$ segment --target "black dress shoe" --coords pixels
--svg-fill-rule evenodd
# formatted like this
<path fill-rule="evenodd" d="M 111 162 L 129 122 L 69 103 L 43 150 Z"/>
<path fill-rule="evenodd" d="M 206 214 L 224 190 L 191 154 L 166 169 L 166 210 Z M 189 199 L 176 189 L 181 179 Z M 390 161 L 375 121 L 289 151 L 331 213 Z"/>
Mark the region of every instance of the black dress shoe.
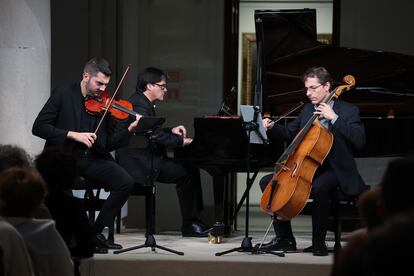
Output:
<path fill-rule="evenodd" d="M 95 246 L 99 248 L 113 249 L 118 250 L 122 249 L 122 246 L 119 244 L 114 243 L 111 241 L 107 240 L 103 234 L 100 233 L 95 236 Z"/>
<path fill-rule="evenodd" d="M 303 252 L 308 253 L 313 253 L 314 256 L 328 256 L 328 251 L 327 247 L 325 243 L 320 244 L 314 245 L 308 247 L 303 250 Z"/>
<path fill-rule="evenodd" d="M 201 222 L 195 221 L 191 222 L 184 222 L 182 228 L 182 236 L 185 237 L 208 237 L 208 234 L 212 229 L 213 228 L 209 228 Z"/>
<path fill-rule="evenodd" d="M 259 250 L 268 251 L 278 251 L 289 252 L 293 252 L 297 251 L 296 244 L 296 242 L 294 238 L 290 238 L 274 237 L 270 242 L 262 244 L 262 245 Z M 258 249 L 259 249 L 259 243 L 254 246 Z"/>

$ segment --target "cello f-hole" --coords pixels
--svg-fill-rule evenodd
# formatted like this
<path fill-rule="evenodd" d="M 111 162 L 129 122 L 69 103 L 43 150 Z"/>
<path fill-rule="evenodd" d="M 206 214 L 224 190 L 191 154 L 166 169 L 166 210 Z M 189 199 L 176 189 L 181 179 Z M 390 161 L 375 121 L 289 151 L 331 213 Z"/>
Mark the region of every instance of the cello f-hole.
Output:
<path fill-rule="evenodd" d="M 296 173 L 298 167 L 298 164 L 296 163 L 294 163 L 294 165 L 291 176 L 293 177 L 297 174 Z"/>

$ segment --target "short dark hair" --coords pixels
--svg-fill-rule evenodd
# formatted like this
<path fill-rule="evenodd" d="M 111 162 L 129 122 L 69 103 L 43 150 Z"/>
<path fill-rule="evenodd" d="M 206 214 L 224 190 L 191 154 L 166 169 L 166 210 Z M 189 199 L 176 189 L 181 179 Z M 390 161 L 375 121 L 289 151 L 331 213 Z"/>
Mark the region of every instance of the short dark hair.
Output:
<path fill-rule="evenodd" d="M 402 157 L 394 159 L 389 162 L 380 184 L 383 192 L 382 194 L 384 203 L 385 210 L 388 215 L 404 212 L 414 209 L 414 202 L 411 197 L 414 187 L 411 174 L 414 170 L 414 159 L 411 157 Z"/>
<path fill-rule="evenodd" d="M 141 92 L 141 93 L 145 92 L 147 88 L 146 89 L 147 84 L 154 84 L 161 81 L 162 80 L 168 80 L 168 77 L 166 73 L 160 69 L 153 67 L 149 67 L 139 74 L 138 75 L 137 79 L 136 92 Z"/>
<path fill-rule="evenodd" d="M 318 79 L 320 84 L 325 84 L 328 82 L 332 82 L 332 78 L 330 74 L 325 67 L 313 67 L 311 68 L 310 68 L 304 73 L 302 77 L 302 81 L 305 82 L 307 78 L 316 78 Z"/>
<path fill-rule="evenodd" d="M 27 167 L 31 166 L 31 160 L 32 162 L 30 155 L 22 148 L 16 145 L 5 144 L 0 144 L 0 172 L 12 167 Z"/>
<path fill-rule="evenodd" d="M 79 172 L 77 166 L 77 162 L 75 158 L 69 149 L 62 146 L 49 146 L 40 154 L 35 158 L 35 166 L 40 173 L 43 177 L 47 184 L 49 190 L 64 190 L 69 189 L 75 184 L 79 177 Z"/>
<path fill-rule="evenodd" d="M 103 58 L 95 57 L 93 58 L 87 62 L 84 68 L 84 72 L 86 72 L 93 76 L 97 75 L 100 72 L 107 76 L 111 76 L 112 72 L 110 68 L 109 62 Z"/>
<path fill-rule="evenodd" d="M 2 215 L 9 217 L 32 217 L 44 200 L 46 193 L 46 185 L 42 177 L 36 169 L 32 168 L 21 168 L 15 167 L 6 170 L 0 173 L 0 205 Z"/>

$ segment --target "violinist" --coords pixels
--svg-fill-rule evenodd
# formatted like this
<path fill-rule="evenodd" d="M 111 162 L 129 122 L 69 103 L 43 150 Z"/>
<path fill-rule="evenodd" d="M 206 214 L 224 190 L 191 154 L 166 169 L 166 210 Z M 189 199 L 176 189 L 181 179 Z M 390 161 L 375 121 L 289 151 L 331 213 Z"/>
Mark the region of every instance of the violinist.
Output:
<path fill-rule="evenodd" d="M 356 166 L 352 151 L 361 149 L 365 144 L 365 131 L 359 116 L 359 111 L 356 106 L 340 100 L 325 102 L 331 88 L 332 83 L 330 74 L 324 67 L 314 67 L 307 70 L 302 77 L 310 103 L 306 104 L 298 116 L 286 126 L 275 124 L 269 119 L 264 119 L 263 124 L 270 138 L 280 139 L 289 143 L 315 113 L 319 116 L 319 123 L 333 134 L 333 144 L 324 162 L 318 168 L 313 178 L 310 196 L 313 200 L 312 221 L 312 245 L 303 250 L 317 256 L 328 256 L 328 250 L 325 242 L 328 220 L 330 203 L 339 188 L 345 195 L 354 196 L 359 195 L 363 190 L 365 186 Z M 262 244 L 261 249 L 288 252 L 297 250 L 296 243 L 289 220 L 278 220 L 275 215 L 273 225 L 276 236 L 268 243 Z M 271 174 L 263 177 L 260 181 L 262 191 L 266 188 L 273 175 Z"/>
<path fill-rule="evenodd" d="M 149 178 L 157 182 L 175 184 L 180 206 L 182 217 L 182 235 L 185 237 L 208 237 L 209 229 L 200 219 L 200 210 L 202 206 L 201 185 L 200 180 L 199 169 L 186 167 L 167 156 L 166 148 L 171 148 L 188 145 L 192 142 L 192 138 L 188 137 L 186 127 L 179 125 L 171 128 L 167 127 L 162 129 L 156 136 L 153 143 L 156 146 L 152 150 L 150 145 L 146 148 L 123 148 L 117 151 L 119 164 L 123 166 L 131 175 L 137 183 L 146 183 Z M 144 116 L 156 116 L 155 105 L 158 102 L 163 101 L 167 91 L 167 74 L 158 68 L 151 67 L 146 69 L 138 75 L 136 90 L 129 99 L 133 106 L 133 110 Z M 153 173 L 151 173 L 151 166 L 153 166 Z"/>
<path fill-rule="evenodd" d="M 134 120 L 129 125 L 121 124 L 109 116 L 104 117 L 97 132 L 97 127 L 102 117 L 88 112 L 85 107 L 85 98 L 92 96 L 96 97 L 104 92 L 110 80 L 111 70 L 108 62 L 102 58 L 92 58 L 84 67 L 82 78 L 80 82 L 64 85 L 56 88 L 52 93 L 35 120 L 32 130 L 34 135 L 46 140 L 45 148 L 52 145 L 64 145 L 69 147 L 77 160 L 77 165 L 81 176 L 104 184 L 106 189 L 110 190 L 110 194 L 104 204 L 93 226 L 96 247 L 100 252 L 104 249 L 122 249 L 121 245 L 108 241 L 102 233 L 103 228 L 114 223 L 114 219 L 128 198 L 133 188 L 134 182 L 130 175 L 120 166 L 115 161 L 109 152 L 113 150 L 127 144 L 140 119 L 140 115 L 136 115 Z"/>

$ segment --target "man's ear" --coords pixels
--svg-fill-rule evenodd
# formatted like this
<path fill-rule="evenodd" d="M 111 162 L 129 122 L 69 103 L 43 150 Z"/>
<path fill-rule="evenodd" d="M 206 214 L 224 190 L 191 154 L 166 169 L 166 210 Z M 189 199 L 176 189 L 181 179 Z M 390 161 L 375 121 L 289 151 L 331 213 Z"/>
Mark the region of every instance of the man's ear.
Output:
<path fill-rule="evenodd" d="M 86 72 L 83 72 L 82 76 L 82 80 L 86 82 L 89 80 L 90 76 L 90 74 Z"/>

